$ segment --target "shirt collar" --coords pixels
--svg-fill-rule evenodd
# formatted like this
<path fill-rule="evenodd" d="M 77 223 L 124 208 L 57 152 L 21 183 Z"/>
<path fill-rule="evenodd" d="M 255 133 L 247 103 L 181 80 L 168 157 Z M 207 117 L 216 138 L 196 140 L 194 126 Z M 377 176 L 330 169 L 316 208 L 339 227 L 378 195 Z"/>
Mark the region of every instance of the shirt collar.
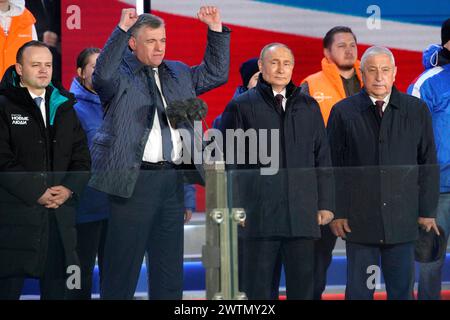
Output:
<path fill-rule="evenodd" d="M 37 95 L 32 92 L 27 88 L 27 89 L 29 93 L 33 100 L 34 99 L 37 97 L 41 97 L 45 102 L 45 96 L 46 92 L 44 90 L 43 94 L 39 95 Z M 20 86 L 22 87 L 26 87 L 21 83 L 20 81 Z"/>
<path fill-rule="evenodd" d="M 36 97 L 41 97 L 44 101 L 45 99 L 45 92 L 41 95 L 37 95 L 28 90 L 29 93 L 34 100 Z"/>
<path fill-rule="evenodd" d="M 391 93 L 389 94 L 383 99 L 382 100 L 386 103 L 384 103 L 383 107 L 386 107 L 388 104 L 390 99 Z M 376 100 L 377 101 L 381 99 L 378 99 L 377 99 L 369 95 L 369 97 L 374 105 L 375 105 Z"/>
<path fill-rule="evenodd" d="M 285 100 L 286 98 L 286 88 L 285 88 L 280 92 L 276 92 L 276 91 L 272 89 L 274 97 L 279 94 L 281 94 Z"/>

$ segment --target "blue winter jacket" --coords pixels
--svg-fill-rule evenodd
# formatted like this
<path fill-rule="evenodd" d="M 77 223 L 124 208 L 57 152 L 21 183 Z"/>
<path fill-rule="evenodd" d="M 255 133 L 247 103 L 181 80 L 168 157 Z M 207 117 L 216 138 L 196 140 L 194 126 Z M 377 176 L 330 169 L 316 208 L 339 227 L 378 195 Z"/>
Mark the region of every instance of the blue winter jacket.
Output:
<path fill-rule="evenodd" d="M 93 84 L 100 97 L 102 104 L 106 110 L 104 120 L 101 127 L 93 139 L 93 147 L 91 152 L 93 173 L 90 182 L 90 186 L 110 194 L 126 198 L 132 196 L 139 174 L 145 145 L 148 138 L 156 109 L 151 92 L 149 91 L 145 67 L 128 48 L 129 32 L 125 32 L 117 27 L 111 35 L 98 58 L 93 77 Z M 215 32 L 208 29 L 208 40 L 203 60 L 201 64 L 191 67 L 179 61 L 164 60 L 159 67 L 159 77 L 163 94 L 168 104 L 178 100 L 183 100 L 195 97 L 227 82 L 228 77 L 230 32 L 228 28 L 223 27 L 223 32 Z M 192 150 L 192 143 L 186 147 L 187 152 Z M 196 163 L 197 170 L 201 173 L 202 167 Z"/>
<path fill-rule="evenodd" d="M 91 149 L 92 145 L 92 140 L 95 134 L 98 130 L 103 120 L 103 109 L 100 102 L 99 96 L 88 90 L 75 78 L 71 85 L 70 91 L 75 95 L 77 102 L 74 106 L 75 110 L 87 137 L 89 149 Z M 101 192 L 87 186 L 81 197 L 77 211 L 76 219 L 78 223 L 83 223 L 96 221 L 106 219 L 109 217 L 110 207 L 107 194 Z"/>
<path fill-rule="evenodd" d="M 440 193 L 450 192 L 450 60 L 446 59 L 441 53 L 442 47 L 438 45 L 431 45 L 423 52 L 423 63 L 426 70 L 408 87 L 408 93 L 420 98 L 425 101 L 432 114 L 433 127 L 438 159 L 440 166 Z"/>

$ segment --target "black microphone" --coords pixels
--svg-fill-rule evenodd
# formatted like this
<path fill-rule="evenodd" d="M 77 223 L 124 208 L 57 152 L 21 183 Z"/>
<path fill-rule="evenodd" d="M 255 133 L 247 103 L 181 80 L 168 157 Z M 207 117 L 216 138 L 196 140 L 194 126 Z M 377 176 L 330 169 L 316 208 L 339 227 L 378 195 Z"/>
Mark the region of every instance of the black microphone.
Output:
<path fill-rule="evenodd" d="M 191 99 L 173 101 L 167 106 L 166 110 L 166 114 L 173 128 L 177 129 L 183 124 L 187 124 L 193 128 L 193 121 L 204 120 L 207 113 L 208 108 L 206 103 L 202 100 L 198 98 L 189 98 Z"/>
<path fill-rule="evenodd" d="M 203 150 L 208 146 L 203 139 L 202 134 L 196 131 L 194 127 L 194 121 L 202 121 L 208 131 L 209 128 L 205 120 L 208 108 L 207 104 L 203 100 L 199 98 L 190 98 L 185 100 L 179 100 L 169 103 L 166 109 L 166 113 L 167 117 L 170 122 L 171 126 L 176 129 L 183 125 L 188 125 L 193 131 L 194 137 L 200 141 Z M 215 144 L 218 150 L 223 156 L 223 153 L 218 146 L 216 142 L 213 139 L 210 143 Z"/>
<path fill-rule="evenodd" d="M 187 114 L 191 121 L 200 120 L 204 120 L 206 116 L 208 110 L 208 106 L 207 105 L 202 99 L 196 98 L 191 98 L 186 100 L 186 102 L 188 106 L 187 110 Z"/>
<path fill-rule="evenodd" d="M 185 102 L 185 101 L 178 100 L 170 103 L 168 105 L 166 109 L 166 115 L 172 127 L 176 129 L 182 124 L 188 122 L 187 111 L 186 112 L 187 106 Z"/>

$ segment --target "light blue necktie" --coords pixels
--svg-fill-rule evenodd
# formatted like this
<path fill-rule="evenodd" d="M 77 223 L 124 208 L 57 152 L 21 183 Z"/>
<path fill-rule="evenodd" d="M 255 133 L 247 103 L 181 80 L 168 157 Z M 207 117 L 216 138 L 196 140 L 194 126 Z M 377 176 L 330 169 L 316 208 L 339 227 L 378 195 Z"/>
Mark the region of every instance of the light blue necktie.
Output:
<path fill-rule="evenodd" d="M 42 97 L 37 97 L 33 99 L 38 108 L 40 109 L 40 106 L 43 99 Z"/>

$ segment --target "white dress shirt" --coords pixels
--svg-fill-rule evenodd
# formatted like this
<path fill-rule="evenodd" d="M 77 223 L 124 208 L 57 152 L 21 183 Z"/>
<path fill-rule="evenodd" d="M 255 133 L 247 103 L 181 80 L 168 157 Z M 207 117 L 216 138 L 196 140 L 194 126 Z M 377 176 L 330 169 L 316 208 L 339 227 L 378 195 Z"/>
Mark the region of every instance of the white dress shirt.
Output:
<path fill-rule="evenodd" d="M 379 100 L 383 100 L 384 102 L 383 106 L 382 107 L 383 112 L 385 112 L 386 109 L 388 105 L 390 99 L 390 95 L 392 94 L 388 94 L 384 99 L 377 99 L 369 95 L 370 98 L 374 105 L 376 105 L 376 103 L 375 102 Z"/>
<path fill-rule="evenodd" d="M 30 94 L 33 99 L 37 97 L 41 97 L 42 99 L 41 103 L 40 104 L 39 108 L 41 112 L 45 127 L 46 126 L 47 126 L 46 120 L 46 115 L 45 98 L 45 90 L 44 93 L 41 95 L 36 95 L 30 91 L 29 92 Z"/>
<path fill-rule="evenodd" d="M 164 161 L 163 155 L 162 136 L 159 118 L 156 109 L 152 126 L 144 151 L 143 157 L 143 161 L 154 163 Z M 173 143 L 172 162 L 174 162 L 181 159 L 181 155 L 182 147 L 181 137 L 179 131 L 171 127 L 170 122 L 169 123 L 170 128 L 172 143 Z M 159 77 L 157 68 L 153 68 L 154 73 L 155 77 L 155 81 L 161 96 L 163 102 L 164 108 L 167 108 L 167 104 L 161 90 L 161 85 Z"/>

